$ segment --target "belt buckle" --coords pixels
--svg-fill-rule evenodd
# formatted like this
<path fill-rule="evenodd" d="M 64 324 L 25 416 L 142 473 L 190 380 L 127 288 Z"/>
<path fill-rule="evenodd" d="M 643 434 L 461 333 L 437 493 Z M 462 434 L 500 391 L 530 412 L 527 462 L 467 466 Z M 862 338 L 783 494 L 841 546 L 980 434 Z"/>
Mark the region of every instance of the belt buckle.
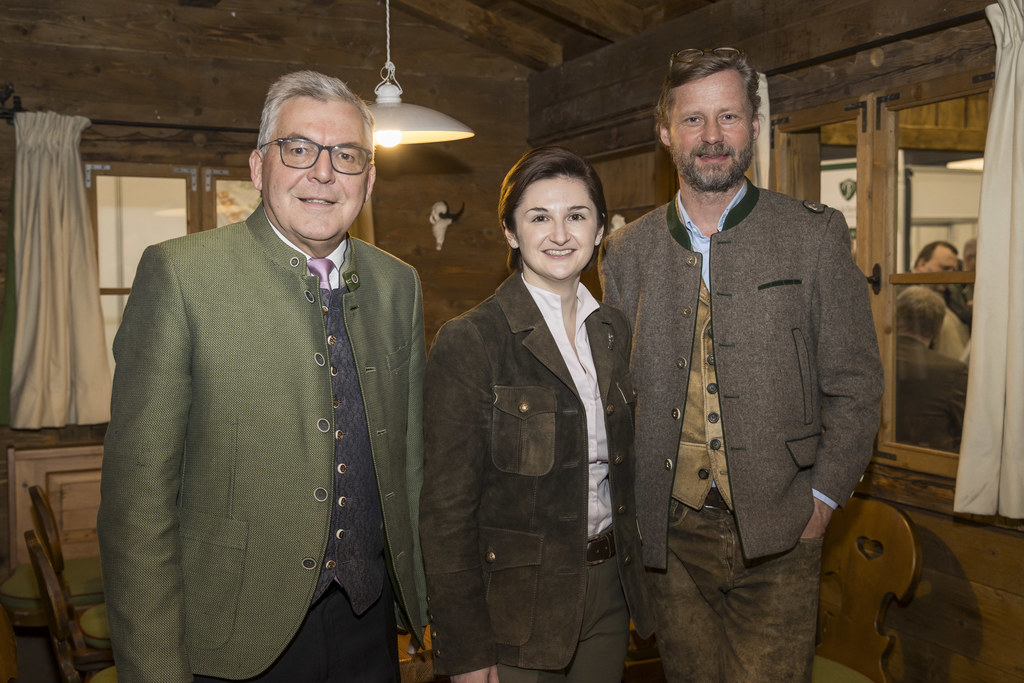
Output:
<path fill-rule="evenodd" d="M 611 529 L 593 538 L 588 540 L 586 556 L 587 562 L 587 566 L 591 566 L 599 564 L 614 556 L 615 550 L 614 543 L 614 539 Z"/>

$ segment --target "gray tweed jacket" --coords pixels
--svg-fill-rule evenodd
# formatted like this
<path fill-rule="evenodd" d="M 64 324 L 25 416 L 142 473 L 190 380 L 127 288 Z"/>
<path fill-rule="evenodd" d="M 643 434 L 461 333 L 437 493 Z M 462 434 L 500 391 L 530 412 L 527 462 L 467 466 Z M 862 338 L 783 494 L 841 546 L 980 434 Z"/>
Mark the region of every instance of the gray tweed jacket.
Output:
<path fill-rule="evenodd" d="M 842 505 L 849 498 L 870 457 L 878 425 L 883 376 L 865 279 L 851 258 L 848 228 L 840 212 L 747 185 L 747 196 L 729 212 L 724 230 L 710 238 L 710 284 L 714 347 L 731 492 L 744 553 L 749 559 L 785 551 L 795 545 L 813 510 L 812 487 Z M 643 535 L 645 564 L 658 568 L 666 567 L 667 519 L 688 379 L 701 275 L 701 255 L 693 252 L 673 200 L 611 235 L 603 248 L 600 267 L 605 302 L 624 311 L 631 324 L 633 339 L 631 368 L 638 393 L 636 443 L 638 516 Z"/>

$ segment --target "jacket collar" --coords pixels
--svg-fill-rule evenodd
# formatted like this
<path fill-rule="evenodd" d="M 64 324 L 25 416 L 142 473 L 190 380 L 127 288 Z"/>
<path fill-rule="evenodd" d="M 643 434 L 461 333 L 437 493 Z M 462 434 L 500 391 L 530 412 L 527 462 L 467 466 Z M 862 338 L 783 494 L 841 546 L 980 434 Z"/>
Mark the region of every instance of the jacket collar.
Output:
<path fill-rule="evenodd" d="M 723 231 L 734 227 L 744 220 L 751 212 L 759 199 L 759 189 L 746 178 L 746 195 L 729 212 L 723 225 Z M 679 215 L 676 196 L 666 205 L 666 220 L 670 233 L 677 242 L 686 249 L 692 251 L 692 247 L 688 232 Z"/>
<path fill-rule="evenodd" d="M 496 289 L 495 298 L 507 320 L 512 333 L 517 336 L 523 334 L 522 343 L 535 357 L 578 396 L 576 386 L 542 314 L 525 285 L 520 272 L 515 272 Z M 608 397 L 614 359 L 613 350 L 620 340 L 615 339 L 611 319 L 603 305 L 587 317 L 585 322 L 602 398 Z"/>
<path fill-rule="evenodd" d="M 275 232 L 266 215 L 262 202 L 246 220 L 246 225 L 254 239 L 275 264 L 285 269 L 292 270 L 304 278 L 314 278 L 306 282 L 316 285 L 315 276 L 310 275 L 306 267 L 306 259 L 298 252 L 280 239 Z M 359 288 L 359 276 L 357 270 L 358 241 L 350 236 L 349 241 L 350 253 L 346 264 L 347 268 L 341 275 L 350 292 Z"/>

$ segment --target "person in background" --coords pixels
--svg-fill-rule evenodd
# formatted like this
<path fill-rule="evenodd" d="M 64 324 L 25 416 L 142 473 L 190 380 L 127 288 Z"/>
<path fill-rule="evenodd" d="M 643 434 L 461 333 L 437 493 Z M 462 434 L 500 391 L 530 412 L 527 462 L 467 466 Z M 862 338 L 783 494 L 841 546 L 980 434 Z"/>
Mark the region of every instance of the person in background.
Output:
<path fill-rule="evenodd" d="M 509 250 L 510 277 L 485 302 L 441 327 L 427 361 L 424 402 L 437 408 L 425 420 L 425 467 L 420 519 L 430 610 L 435 673 L 451 675 L 454 683 L 481 682 L 573 681 L 580 683 L 619 683 L 624 666 L 631 617 L 643 637 L 652 632 L 634 503 L 633 418 L 635 395 L 627 368 L 631 334 L 622 313 L 598 302 L 580 282 L 581 272 L 592 264 L 607 227 L 607 212 L 600 178 L 588 163 L 568 150 L 545 146 L 526 153 L 508 173 L 501 188 L 498 215 Z"/>
<path fill-rule="evenodd" d="M 848 500 L 873 452 L 883 379 L 866 280 L 851 258 L 849 230 L 841 213 L 814 202 L 803 202 L 758 188 L 744 179 L 759 131 L 757 74 L 741 51 L 733 48 L 683 50 L 673 54 L 656 112 L 659 138 L 670 152 L 678 172 L 679 192 L 671 201 L 613 234 L 605 244 L 600 270 L 606 303 L 623 309 L 634 334 L 631 367 L 637 388 L 637 502 L 663 666 L 669 681 L 809 681 L 814 651 L 822 539 L 834 508 Z"/>
<path fill-rule="evenodd" d="M 946 305 L 946 311 L 941 329 L 932 342 L 932 348 L 955 361 L 964 358 L 969 346 L 972 311 L 971 307 L 967 306 L 959 286 L 943 284 L 932 284 L 927 287 L 940 294 Z M 961 268 L 956 247 L 945 241 L 934 241 L 924 246 L 915 260 L 912 272 L 921 273 L 955 272 Z"/>
<path fill-rule="evenodd" d="M 946 304 L 938 293 L 924 286 L 910 286 L 897 295 L 897 381 L 895 435 L 900 442 L 954 452 L 958 451 L 962 431 L 967 389 L 968 369 L 964 363 L 947 357 L 928 347 L 939 332 L 946 313 Z"/>
<path fill-rule="evenodd" d="M 98 526 L 108 613 L 119 679 L 133 683 L 238 680 L 288 683 L 323 681 L 399 681 L 396 620 L 418 637 L 424 629 L 425 593 L 417 525 L 422 466 L 422 376 L 425 360 L 420 282 L 413 268 L 347 233 L 373 189 L 372 117 L 365 104 L 338 79 L 307 70 L 282 76 L 269 90 L 249 169 L 263 202 L 246 221 L 152 246 L 144 252 L 114 345 L 116 362 L 111 419 L 106 435 Z"/>

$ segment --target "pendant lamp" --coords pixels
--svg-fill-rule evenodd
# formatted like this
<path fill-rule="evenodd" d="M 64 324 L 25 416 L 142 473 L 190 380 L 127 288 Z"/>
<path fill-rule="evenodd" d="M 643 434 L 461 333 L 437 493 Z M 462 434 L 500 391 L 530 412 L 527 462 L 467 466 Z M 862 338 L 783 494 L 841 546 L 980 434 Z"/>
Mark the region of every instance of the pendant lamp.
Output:
<path fill-rule="evenodd" d="M 381 71 L 382 81 L 375 87 L 376 103 L 369 106 L 375 120 L 374 144 L 390 148 L 399 144 L 408 144 L 452 141 L 471 137 L 475 134 L 468 126 L 438 111 L 413 104 L 403 103 L 401 99 L 402 89 L 395 76 L 395 64 L 391 61 L 390 48 L 390 0 L 386 0 L 386 52 L 387 60 Z"/>

